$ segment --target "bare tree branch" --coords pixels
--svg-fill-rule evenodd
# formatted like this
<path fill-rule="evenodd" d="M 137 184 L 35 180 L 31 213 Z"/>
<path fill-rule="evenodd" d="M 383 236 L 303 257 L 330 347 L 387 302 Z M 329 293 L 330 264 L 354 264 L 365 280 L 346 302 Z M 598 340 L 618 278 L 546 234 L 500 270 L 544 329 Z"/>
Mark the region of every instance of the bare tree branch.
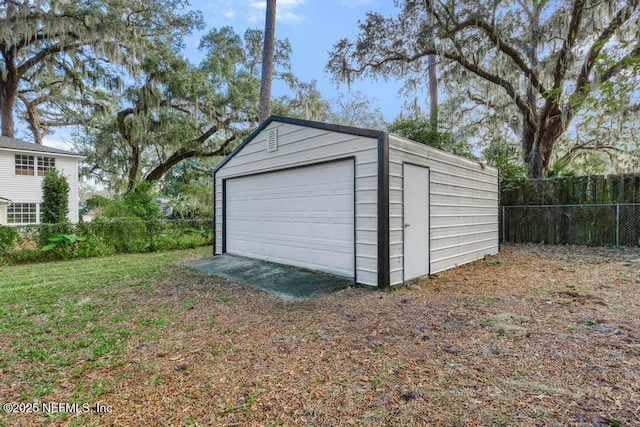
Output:
<path fill-rule="evenodd" d="M 615 33 L 616 30 L 627 21 L 640 2 L 640 0 L 629 0 L 626 5 L 617 12 L 609 24 L 592 44 L 586 55 L 579 75 L 576 81 L 576 86 L 573 95 L 574 97 L 581 94 L 583 98 L 590 89 L 590 76 L 598 56 L 601 52 L 605 45 Z M 605 72 L 602 78 L 605 81 L 609 80 L 612 75 L 620 71 L 624 67 L 624 62 L 620 61 Z M 633 55 L 638 55 L 640 47 L 636 47 L 635 51 L 626 56 L 622 60 L 630 58 Z M 571 109 L 574 111 L 578 108 L 575 101 L 574 102 L 575 107 Z"/>
<path fill-rule="evenodd" d="M 495 26 L 476 18 L 463 21 L 457 24 L 451 29 L 440 34 L 440 37 L 452 39 L 456 34 L 465 29 L 470 27 L 482 29 L 497 48 L 511 59 L 531 82 L 531 83 L 541 95 L 545 95 L 548 91 L 541 83 L 537 74 L 526 64 L 525 60 L 519 52 L 511 46 L 503 42 L 498 35 Z"/>
<path fill-rule="evenodd" d="M 17 68 L 18 75 L 21 76 L 25 74 L 31 68 L 39 63 L 45 58 L 56 53 L 65 52 L 71 51 L 83 45 L 81 44 L 83 43 L 78 42 L 71 44 L 67 45 L 57 44 L 51 45 L 41 50 L 28 59 L 19 66 Z"/>

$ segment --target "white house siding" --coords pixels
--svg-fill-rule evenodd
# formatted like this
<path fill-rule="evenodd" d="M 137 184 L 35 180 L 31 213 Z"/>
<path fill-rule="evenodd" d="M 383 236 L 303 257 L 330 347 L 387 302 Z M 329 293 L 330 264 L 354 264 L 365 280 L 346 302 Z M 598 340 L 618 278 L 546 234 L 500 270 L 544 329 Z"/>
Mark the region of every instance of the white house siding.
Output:
<path fill-rule="evenodd" d="M 15 175 L 15 155 L 26 155 L 54 157 L 56 164 L 56 169 L 62 172 L 67 179 L 70 188 L 69 195 L 69 212 L 68 217 L 71 222 L 77 223 L 79 218 L 78 207 L 78 162 L 79 158 L 50 153 L 19 151 L 0 149 L 0 193 L 0 197 L 8 199 L 15 203 L 42 203 L 42 176 L 33 176 Z"/>
<path fill-rule="evenodd" d="M 222 218 L 223 206 L 223 179 L 346 158 L 355 156 L 355 202 L 356 282 L 369 285 L 377 286 L 377 191 L 378 169 L 377 165 L 378 147 L 378 139 L 373 137 L 366 137 L 311 127 L 273 121 L 232 157 L 229 161 L 216 171 L 215 182 L 215 254 L 222 254 L 223 228 Z M 278 137 L 278 150 L 271 152 L 267 152 L 267 139 L 268 131 L 277 127 Z"/>
<path fill-rule="evenodd" d="M 62 172 L 65 177 L 66 177 L 69 184 L 69 209 L 68 218 L 73 223 L 77 223 L 79 220 L 79 194 L 78 159 L 70 157 L 62 157 L 56 155 L 56 169 Z"/>
<path fill-rule="evenodd" d="M 390 175 L 389 206 L 390 224 L 390 284 L 395 285 L 403 282 L 403 227 L 402 166 L 404 161 L 430 168 L 430 272 L 434 273 L 453 267 L 470 262 L 487 254 L 499 253 L 498 229 L 499 211 L 498 174 L 497 170 L 454 155 L 392 135 L 390 135 L 389 165 Z"/>

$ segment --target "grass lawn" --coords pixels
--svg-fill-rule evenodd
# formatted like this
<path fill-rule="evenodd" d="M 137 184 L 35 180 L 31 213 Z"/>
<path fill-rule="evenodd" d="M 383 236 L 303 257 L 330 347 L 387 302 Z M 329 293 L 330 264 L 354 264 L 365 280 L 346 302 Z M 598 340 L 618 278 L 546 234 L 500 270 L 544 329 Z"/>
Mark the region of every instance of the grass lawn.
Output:
<path fill-rule="evenodd" d="M 500 256 L 471 263 L 388 293 L 354 288 L 304 301 L 291 301 L 201 274 L 180 264 L 210 255 L 212 248 L 75 260 L 64 262 L 0 267 L 0 403 L 16 403 L 0 411 L 0 426 L 61 425 L 244 425 L 408 425 L 611 426 L 640 424 L 640 250 L 531 246 L 505 246 Z"/>
<path fill-rule="evenodd" d="M 163 325 L 167 320 L 167 312 L 161 306 L 145 307 L 140 311 L 138 305 L 146 301 L 122 300 L 118 295 L 137 288 L 142 294 L 153 295 L 153 284 L 160 283 L 176 263 L 211 255 L 211 247 L 192 250 L 145 254 L 121 255 L 103 258 L 78 259 L 70 261 L 0 267 L 0 350 L 0 369 L 4 377 L 0 389 L 1 402 L 47 402 L 62 390 L 65 402 L 85 403 L 94 401 L 110 391 L 109 380 L 99 376 L 87 380 L 87 373 L 104 371 L 129 362 L 121 357 L 132 339 L 153 339 L 155 328 Z M 43 416 L 40 421 L 60 422 L 69 419 L 74 425 L 83 425 L 87 417 L 71 417 L 68 413 L 60 412 Z M 12 425 L 24 418 L 0 413 L 0 425 Z M 183 272 L 188 276 L 190 269 Z"/>

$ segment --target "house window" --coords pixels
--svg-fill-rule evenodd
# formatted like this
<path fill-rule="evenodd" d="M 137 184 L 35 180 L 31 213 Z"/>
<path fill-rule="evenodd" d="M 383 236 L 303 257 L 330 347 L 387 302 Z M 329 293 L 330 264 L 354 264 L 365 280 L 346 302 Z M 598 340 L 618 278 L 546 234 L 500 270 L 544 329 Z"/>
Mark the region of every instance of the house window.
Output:
<path fill-rule="evenodd" d="M 9 205 L 7 209 L 7 224 L 33 224 L 38 223 L 38 205 L 35 203 L 15 203 Z"/>
<path fill-rule="evenodd" d="M 34 156 L 20 155 L 15 155 L 15 175 L 29 175 L 34 176 Z"/>
<path fill-rule="evenodd" d="M 42 176 L 46 175 L 47 171 L 51 169 L 55 168 L 55 158 L 51 157 L 38 157 L 37 163 L 38 176 Z"/>

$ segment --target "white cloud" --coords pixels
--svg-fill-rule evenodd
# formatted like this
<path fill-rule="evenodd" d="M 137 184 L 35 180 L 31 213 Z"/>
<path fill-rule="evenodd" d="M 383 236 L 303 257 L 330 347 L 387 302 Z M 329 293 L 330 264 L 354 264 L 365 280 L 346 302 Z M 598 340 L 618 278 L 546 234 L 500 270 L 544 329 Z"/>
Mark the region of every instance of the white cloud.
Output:
<path fill-rule="evenodd" d="M 70 151 L 74 151 L 73 144 L 69 140 L 65 141 L 57 137 L 53 137 L 48 135 L 43 138 L 43 145 L 64 150 Z M 68 134 L 67 138 L 71 139 L 71 135 L 68 131 L 62 130 L 58 133 L 64 133 Z"/>
<path fill-rule="evenodd" d="M 194 0 L 193 5 L 196 9 L 200 9 L 208 22 L 216 26 L 229 25 L 237 24 L 237 20 L 246 20 L 252 25 L 264 25 L 266 6 L 266 0 Z M 307 0 L 278 0 L 277 5 L 276 18 L 278 22 L 291 23 L 297 23 L 305 18 L 296 10 L 301 6 L 305 4 Z"/>
<path fill-rule="evenodd" d="M 344 0 L 340 3 L 344 6 L 351 8 L 355 8 L 363 6 L 371 5 L 375 3 L 375 0 Z"/>
<path fill-rule="evenodd" d="M 237 1 L 229 0 L 212 0 L 200 1 L 196 0 L 193 5 L 195 9 L 199 9 L 203 12 L 205 19 L 215 26 L 232 25 L 227 21 L 232 21 L 237 17 L 238 3 Z"/>
<path fill-rule="evenodd" d="M 295 9 L 304 4 L 306 0 L 277 0 L 276 20 L 279 22 L 292 23 L 299 22 L 305 18 L 297 13 Z M 266 9 L 266 0 L 259 1 L 250 1 L 249 5 L 252 11 L 249 17 L 250 22 L 263 22 L 265 18 L 264 16 Z"/>

